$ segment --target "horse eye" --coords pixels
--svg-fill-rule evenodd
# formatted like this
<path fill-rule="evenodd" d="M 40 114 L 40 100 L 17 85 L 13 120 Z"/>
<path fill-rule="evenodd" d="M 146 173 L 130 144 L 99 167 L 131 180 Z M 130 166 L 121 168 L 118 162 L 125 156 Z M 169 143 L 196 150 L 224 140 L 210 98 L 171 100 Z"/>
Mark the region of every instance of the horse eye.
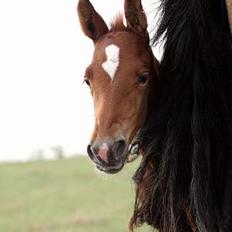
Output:
<path fill-rule="evenodd" d="M 138 78 L 138 83 L 143 85 L 147 83 L 148 79 L 148 76 L 144 75 L 139 75 Z"/>
<path fill-rule="evenodd" d="M 91 85 L 89 80 L 86 78 L 84 79 L 84 83 L 86 83 L 89 87 Z"/>

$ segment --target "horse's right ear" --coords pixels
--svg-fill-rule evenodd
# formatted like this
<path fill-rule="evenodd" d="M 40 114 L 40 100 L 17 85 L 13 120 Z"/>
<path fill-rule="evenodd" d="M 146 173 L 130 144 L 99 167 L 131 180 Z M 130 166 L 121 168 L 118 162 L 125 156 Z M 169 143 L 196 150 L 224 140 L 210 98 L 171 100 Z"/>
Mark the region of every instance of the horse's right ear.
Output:
<path fill-rule="evenodd" d="M 77 10 L 81 26 L 83 31 L 85 35 L 92 39 L 94 42 L 95 43 L 99 38 L 101 36 L 107 32 L 108 30 L 108 28 L 106 24 L 100 15 L 97 13 L 92 5 L 89 0 L 79 0 L 77 7 Z"/>
<path fill-rule="evenodd" d="M 124 4 L 124 8 L 126 20 L 127 22 L 127 27 L 144 35 L 147 35 L 147 19 L 142 6 L 141 0 L 125 0 Z"/>

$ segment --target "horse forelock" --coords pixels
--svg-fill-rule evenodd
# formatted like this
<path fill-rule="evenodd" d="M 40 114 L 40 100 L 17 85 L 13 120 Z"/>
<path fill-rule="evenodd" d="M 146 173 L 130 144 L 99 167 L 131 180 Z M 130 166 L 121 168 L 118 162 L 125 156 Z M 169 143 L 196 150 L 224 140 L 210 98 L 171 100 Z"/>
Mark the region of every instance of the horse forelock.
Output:
<path fill-rule="evenodd" d="M 123 14 L 119 13 L 120 14 L 117 14 L 111 22 L 110 25 L 110 31 L 122 31 L 127 30 L 127 28 L 125 24 L 124 23 Z"/>

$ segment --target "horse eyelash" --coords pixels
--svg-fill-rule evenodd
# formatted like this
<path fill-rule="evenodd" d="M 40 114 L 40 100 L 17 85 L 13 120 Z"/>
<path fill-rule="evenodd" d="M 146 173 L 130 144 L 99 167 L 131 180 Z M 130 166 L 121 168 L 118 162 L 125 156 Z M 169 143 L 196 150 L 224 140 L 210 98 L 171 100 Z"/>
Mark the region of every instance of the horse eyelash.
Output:
<path fill-rule="evenodd" d="M 87 77 L 85 74 L 82 82 L 82 84 L 85 84 Z"/>

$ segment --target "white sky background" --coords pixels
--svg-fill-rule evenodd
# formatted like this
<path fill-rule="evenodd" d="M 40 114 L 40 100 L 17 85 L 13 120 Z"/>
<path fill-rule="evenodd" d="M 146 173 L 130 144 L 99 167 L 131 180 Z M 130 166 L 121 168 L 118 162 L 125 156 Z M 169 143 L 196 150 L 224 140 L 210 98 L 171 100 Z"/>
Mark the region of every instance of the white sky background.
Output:
<path fill-rule="evenodd" d="M 93 47 L 92 41 L 83 35 L 80 28 L 76 12 L 77 0 L 6 0 L 0 2 L 0 160 L 26 160 L 38 149 L 47 149 L 56 145 L 62 145 L 68 154 L 80 153 L 85 154 L 87 145 L 90 137 L 94 119 L 91 99 L 88 88 L 82 82 L 85 68 L 89 63 L 92 57 Z M 123 0 L 92 0 L 93 5 L 108 23 L 116 13 L 123 10 Z M 156 14 L 150 10 L 156 10 L 151 0 L 143 0 L 144 6 L 151 21 Z M 160 57 L 159 51 L 155 50 L 156 57 Z"/>

